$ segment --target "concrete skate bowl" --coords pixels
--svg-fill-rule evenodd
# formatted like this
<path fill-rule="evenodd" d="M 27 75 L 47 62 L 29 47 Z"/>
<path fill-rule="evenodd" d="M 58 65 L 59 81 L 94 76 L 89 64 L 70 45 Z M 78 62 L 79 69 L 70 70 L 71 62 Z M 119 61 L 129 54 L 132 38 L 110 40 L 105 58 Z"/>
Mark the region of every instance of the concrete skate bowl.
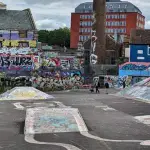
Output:
<path fill-rule="evenodd" d="M 54 97 L 43 92 L 32 87 L 16 87 L 0 95 L 0 100 L 45 100 L 54 98 Z"/>
<path fill-rule="evenodd" d="M 148 78 L 144 80 L 138 83 L 137 83 L 134 85 L 130 87 L 128 87 L 122 90 L 115 95 L 118 96 L 130 98 L 139 99 L 144 100 L 150 102 L 150 78 Z"/>

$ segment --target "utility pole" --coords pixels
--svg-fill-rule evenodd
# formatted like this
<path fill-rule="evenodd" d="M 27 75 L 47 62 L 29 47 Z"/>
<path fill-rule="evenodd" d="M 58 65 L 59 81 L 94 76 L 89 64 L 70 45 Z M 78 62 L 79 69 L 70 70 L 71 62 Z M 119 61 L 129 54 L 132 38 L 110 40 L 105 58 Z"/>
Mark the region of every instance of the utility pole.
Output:
<path fill-rule="evenodd" d="M 97 63 L 100 64 L 105 64 L 106 52 L 106 36 L 105 32 L 106 20 L 106 0 L 93 0 L 93 10 L 95 17 L 96 22 L 95 23 L 93 26 L 93 30 L 97 31 L 96 32 L 97 41 L 96 42 L 96 48 L 95 53 L 98 57 Z"/>

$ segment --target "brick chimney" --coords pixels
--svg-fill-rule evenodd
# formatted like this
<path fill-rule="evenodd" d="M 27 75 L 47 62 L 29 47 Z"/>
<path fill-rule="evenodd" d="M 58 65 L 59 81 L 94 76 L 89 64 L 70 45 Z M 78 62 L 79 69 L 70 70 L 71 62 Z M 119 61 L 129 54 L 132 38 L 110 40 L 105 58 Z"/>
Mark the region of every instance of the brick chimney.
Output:
<path fill-rule="evenodd" d="M 105 30 L 106 14 L 106 0 L 93 0 L 93 13 L 94 11 L 96 21 L 94 25 L 93 26 L 94 30 L 96 30 L 96 34 L 97 38 L 96 47 L 95 53 L 98 57 L 98 64 L 105 64 L 106 48 L 106 37 Z"/>

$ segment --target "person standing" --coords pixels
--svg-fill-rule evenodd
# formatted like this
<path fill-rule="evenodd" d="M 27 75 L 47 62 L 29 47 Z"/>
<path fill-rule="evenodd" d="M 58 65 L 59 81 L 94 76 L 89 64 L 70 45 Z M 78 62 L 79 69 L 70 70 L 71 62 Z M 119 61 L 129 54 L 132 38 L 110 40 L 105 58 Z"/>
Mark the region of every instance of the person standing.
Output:
<path fill-rule="evenodd" d="M 105 93 L 108 94 L 109 84 L 107 81 L 105 84 Z"/>
<path fill-rule="evenodd" d="M 123 81 L 123 88 L 127 87 L 126 86 L 126 83 L 124 79 Z"/>

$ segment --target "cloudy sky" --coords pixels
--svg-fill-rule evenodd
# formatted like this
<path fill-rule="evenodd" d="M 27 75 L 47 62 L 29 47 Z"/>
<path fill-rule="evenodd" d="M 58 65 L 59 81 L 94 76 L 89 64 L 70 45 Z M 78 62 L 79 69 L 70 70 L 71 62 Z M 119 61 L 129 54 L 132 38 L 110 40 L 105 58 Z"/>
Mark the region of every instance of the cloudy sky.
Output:
<path fill-rule="evenodd" d="M 47 29 L 49 30 L 65 26 L 70 27 L 71 12 L 74 12 L 75 7 L 79 5 L 80 3 L 85 2 L 89 2 L 93 0 L 0 0 L 2 2 L 6 4 L 8 9 L 23 9 L 30 8 L 32 12 L 34 18 L 38 29 Z M 145 16 L 146 18 L 146 28 L 150 28 L 150 15 L 149 11 L 150 5 L 150 0 L 142 0 L 142 2 L 141 4 L 141 0 L 126 0 L 124 1 L 129 1 L 138 6 Z"/>

